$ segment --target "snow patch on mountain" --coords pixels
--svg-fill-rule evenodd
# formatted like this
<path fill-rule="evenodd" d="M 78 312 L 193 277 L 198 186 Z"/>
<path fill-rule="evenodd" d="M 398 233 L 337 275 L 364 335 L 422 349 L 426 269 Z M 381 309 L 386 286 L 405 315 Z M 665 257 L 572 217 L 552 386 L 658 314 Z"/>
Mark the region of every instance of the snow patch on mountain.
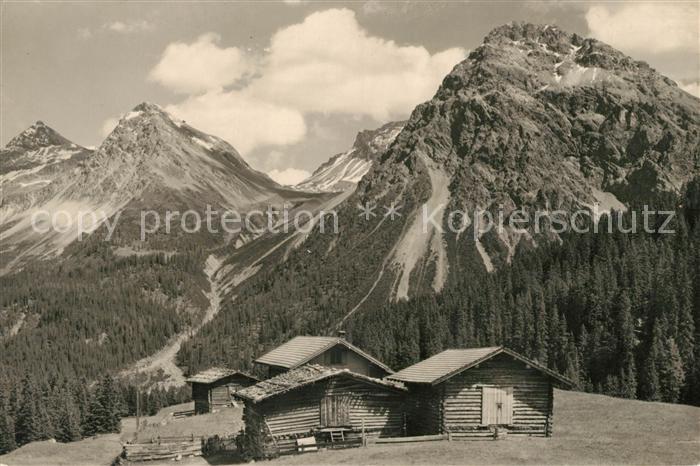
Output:
<path fill-rule="evenodd" d="M 372 167 L 375 159 L 388 148 L 403 128 L 403 122 L 387 124 L 376 130 L 360 132 L 352 148 L 346 152 L 336 155 L 323 164 L 308 178 L 295 186 L 297 190 L 312 192 L 336 192 L 354 189 L 356 185 L 369 171 Z"/>
<path fill-rule="evenodd" d="M 214 144 L 205 141 L 197 137 L 192 137 L 192 140 L 196 143 L 208 150 L 212 150 L 214 148 Z"/>

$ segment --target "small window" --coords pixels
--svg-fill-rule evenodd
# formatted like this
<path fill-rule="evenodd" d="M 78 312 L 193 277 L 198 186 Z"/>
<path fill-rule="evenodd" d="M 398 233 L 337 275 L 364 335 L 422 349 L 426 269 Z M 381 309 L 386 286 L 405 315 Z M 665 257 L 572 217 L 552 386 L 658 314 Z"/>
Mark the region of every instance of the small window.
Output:
<path fill-rule="evenodd" d="M 330 353 L 330 364 L 333 365 L 339 364 L 343 364 L 343 352 L 342 348 L 333 348 Z"/>

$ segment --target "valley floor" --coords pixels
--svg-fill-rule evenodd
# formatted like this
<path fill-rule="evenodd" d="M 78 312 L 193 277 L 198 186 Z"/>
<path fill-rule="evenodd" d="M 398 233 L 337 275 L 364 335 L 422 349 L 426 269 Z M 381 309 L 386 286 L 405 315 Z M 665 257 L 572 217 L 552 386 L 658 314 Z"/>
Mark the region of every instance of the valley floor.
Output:
<path fill-rule="evenodd" d="M 611 397 L 574 392 L 556 391 L 555 396 L 555 425 L 553 438 L 509 438 L 502 440 L 461 441 L 372 446 L 365 448 L 327 451 L 284 457 L 265 463 L 270 465 L 301 464 L 426 465 L 497 464 L 700 464 L 700 408 L 687 406 L 616 399 Z M 0 456 L 0 463 L 9 465 L 106 465 L 119 451 L 119 436 L 109 435 L 70 444 L 39 442 L 28 445 L 8 455 Z M 185 435 L 192 433 L 233 431 L 240 428 L 241 409 L 229 409 L 216 414 L 168 421 L 172 406 L 149 420 L 149 435 Z M 143 466 L 233 464 L 235 459 L 219 458 L 185 458 L 180 462 L 147 462 Z M 123 440 L 133 435 L 133 419 L 124 421 Z"/>

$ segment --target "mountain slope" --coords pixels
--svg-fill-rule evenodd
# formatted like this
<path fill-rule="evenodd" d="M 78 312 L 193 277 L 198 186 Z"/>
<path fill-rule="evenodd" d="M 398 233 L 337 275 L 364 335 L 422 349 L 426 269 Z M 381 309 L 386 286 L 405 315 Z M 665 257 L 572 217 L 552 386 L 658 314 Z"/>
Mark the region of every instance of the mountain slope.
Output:
<path fill-rule="evenodd" d="M 73 172 L 92 155 L 92 151 L 73 143 L 42 122 L 39 121 L 9 141 L 5 148 L 0 149 L 0 190 L 2 197 L 0 203 L 0 225 L 4 226 L 12 219 L 41 201 L 44 192 L 51 191 L 54 186 L 71 177 Z"/>
<path fill-rule="evenodd" d="M 363 176 L 368 172 L 372 165 L 393 141 L 401 130 L 405 122 L 393 122 L 384 125 L 378 129 L 361 131 L 357 136 L 352 148 L 345 152 L 335 155 L 318 167 L 310 177 L 298 184 L 296 188 L 303 191 L 318 192 L 338 192 L 354 188 Z"/>
<path fill-rule="evenodd" d="M 255 263 L 255 277 L 229 289 L 229 296 L 236 296 L 235 306 L 225 302 L 219 315 L 190 346 L 182 347 L 181 360 L 193 365 L 220 362 L 222 355 L 207 356 L 191 351 L 194 345 L 213 347 L 246 341 L 243 352 L 226 355 L 243 364 L 275 342 L 295 334 L 327 332 L 356 318 L 364 311 L 380 309 L 389 302 L 433 294 L 462 282 L 467 276 L 493 271 L 510 263 L 518 250 L 538 247 L 560 239 L 558 234 L 548 231 L 536 232 L 533 225 L 522 230 L 506 226 L 501 230 L 475 231 L 474 222 L 452 230 L 447 222 L 462 226 L 461 217 L 448 215 L 454 211 L 502 213 L 506 222 L 516 209 L 574 211 L 579 209 L 624 210 L 634 203 L 666 193 L 678 194 L 683 185 L 700 172 L 700 102 L 645 64 L 634 60 L 600 42 L 546 26 L 512 24 L 498 28 L 443 80 L 433 99 L 417 107 L 399 135 L 360 182 L 355 192 L 337 207 L 340 229 L 337 235 L 312 232 L 299 250 L 267 253 L 260 262 L 240 260 L 228 264 L 230 274 L 245 276 L 251 263 Z M 260 257 L 263 242 L 239 250 L 237 258 Z M 365 216 L 358 206 L 375 206 L 373 214 Z M 399 215 L 387 216 L 392 205 L 399 208 Z M 425 222 L 424 207 L 432 221 Z"/>
<path fill-rule="evenodd" d="M 257 214 L 248 225 L 241 221 L 227 222 L 227 232 L 220 223 L 225 211 L 242 216 L 254 210 L 281 209 L 285 204 L 312 210 L 329 197 L 281 187 L 265 175 L 250 168 L 231 145 L 222 140 L 199 131 L 171 117 L 156 105 L 143 103 L 122 117 L 116 128 L 96 150 L 68 164 L 47 183 L 24 197 L 17 195 L 7 204 L 0 237 L 4 248 L 2 262 L 5 274 L 0 280 L 1 370 L 11 381 L 26 368 L 39 378 L 55 375 L 93 377 L 105 370 L 123 369 L 135 361 L 158 352 L 175 354 L 180 342 L 189 339 L 218 309 L 217 276 L 211 265 L 262 233 L 256 230 L 264 226 L 265 218 Z M 73 145 L 46 129 L 47 138 L 35 138 L 50 149 L 38 148 L 22 134 L 6 149 L 10 155 L 2 161 L 2 169 L 14 176 L 21 161 L 21 170 L 30 171 L 36 166 L 56 166 L 47 155 L 39 165 L 28 165 L 37 158 L 35 151 L 61 154 Z M 141 383 L 175 383 L 182 380 L 181 373 L 163 373 L 160 368 L 172 368 L 171 360 L 152 364 L 143 363 L 126 374 Z M 32 223 L 35 213 L 45 211 L 38 226 L 42 231 L 36 231 Z M 50 226 L 51 217 L 60 216 L 63 222 L 56 230 Z M 78 221 L 81 215 L 88 215 L 82 238 Z M 214 212 L 207 223 L 207 211 Z M 28 179 L 24 173 L 17 181 Z M 194 219 L 199 215 L 199 229 Z"/>
<path fill-rule="evenodd" d="M 23 202 L 16 202 L 5 210 L 1 240 L 12 249 L 5 257 L 5 272 L 34 257 L 53 257 L 80 236 L 80 218 L 84 230 L 90 233 L 115 215 L 121 231 L 130 231 L 125 235 L 116 235 L 116 246 L 131 246 L 130 242 L 140 238 L 139 232 L 134 230 L 134 225 L 139 223 L 141 210 L 151 210 L 163 217 L 168 210 L 182 212 L 194 210 L 203 216 L 207 206 L 220 213 L 229 210 L 242 214 L 254 208 L 270 205 L 280 207 L 286 202 L 300 202 L 310 197 L 293 190 L 284 188 L 265 175 L 252 169 L 229 144 L 218 138 L 203 133 L 171 117 L 156 105 L 143 103 L 124 116 L 113 131 L 90 157 L 84 157 L 84 163 L 70 165 L 71 172 L 61 170 L 49 185 L 31 181 L 36 188 Z M 13 153 L 22 150 L 21 157 L 7 158 L 12 164 L 2 164 L 2 171 L 11 170 L 18 162 L 13 160 L 32 160 L 35 149 L 16 144 L 7 148 Z M 174 248 L 181 246 L 182 235 L 173 235 L 172 242 L 166 237 L 157 238 L 157 243 L 171 243 Z M 52 217 L 61 217 L 65 224 L 56 231 L 43 211 L 49 212 Z M 24 182 L 11 171 L 6 176 L 16 183 Z M 34 228 L 32 221 L 37 218 L 41 220 Z M 157 248 L 162 249 L 165 244 L 156 244 Z M 37 168 L 25 168 L 25 173 Z M 180 223 L 180 218 L 175 217 L 175 224 Z"/>

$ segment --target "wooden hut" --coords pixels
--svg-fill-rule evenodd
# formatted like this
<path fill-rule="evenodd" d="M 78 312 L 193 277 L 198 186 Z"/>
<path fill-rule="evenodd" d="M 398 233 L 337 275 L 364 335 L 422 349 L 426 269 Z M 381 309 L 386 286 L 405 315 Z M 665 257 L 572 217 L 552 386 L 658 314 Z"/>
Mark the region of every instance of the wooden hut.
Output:
<path fill-rule="evenodd" d="M 314 364 L 341 369 L 347 369 L 352 372 L 374 378 L 382 378 L 393 372 L 389 367 L 344 339 L 342 335 L 338 337 L 298 336 L 277 347 L 255 360 L 256 364 L 267 366 L 268 376 L 272 377 L 306 364 Z"/>
<path fill-rule="evenodd" d="M 236 370 L 223 368 L 210 368 L 186 379 L 191 386 L 195 409 L 195 414 L 199 414 L 208 413 L 220 408 L 232 405 L 234 395 L 241 389 L 253 385 L 260 380 L 252 376 Z"/>
<path fill-rule="evenodd" d="M 395 382 L 372 378 L 343 369 L 330 368 L 318 365 L 307 365 L 281 374 L 238 392 L 237 396 L 244 400 L 244 413 L 245 429 L 243 445 L 247 453 L 253 457 L 270 456 L 304 450 L 303 445 L 331 444 L 340 442 L 344 445 L 355 443 L 359 446 L 362 438 L 403 436 L 405 423 L 404 408 L 406 389 Z"/>
<path fill-rule="evenodd" d="M 389 376 L 393 380 L 402 381 L 410 389 L 407 403 L 409 435 L 449 434 L 453 437 L 490 436 L 498 429 L 498 433 L 521 434 L 535 436 L 551 436 L 553 425 L 553 389 L 555 385 L 568 388 L 572 386 L 572 382 L 555 372 L 504 347 L 489 347 L 466 349 L 450 349 Z"/>

